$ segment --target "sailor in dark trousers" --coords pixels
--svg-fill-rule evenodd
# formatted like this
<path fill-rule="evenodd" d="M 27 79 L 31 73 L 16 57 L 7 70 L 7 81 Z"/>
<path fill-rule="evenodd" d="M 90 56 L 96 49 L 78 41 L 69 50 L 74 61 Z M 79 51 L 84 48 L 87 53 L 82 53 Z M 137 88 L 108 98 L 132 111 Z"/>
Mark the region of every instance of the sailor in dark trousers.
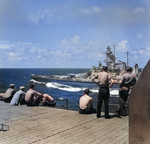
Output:
<path fill-rule="evenodd" d="M 97 76 L 92 79 L 92 81 L 96 83 L 99 87 L 99 90 L 97 102 L 97 118 L 100 118 L 101 116 L 101 107 L 104 99 L 105 111 L 105 118 L 110 118 L 109 113 L 109 108 L 108 106 L 110 93 L 109 92 L 109 74 L 107 72 L 107 67 L 105 66 L 102 67 L 103 71 L 98 74 Z M 113 85 L 113 81 L 111 81 L 110 88 Z M 97 82 L 96 80 L 97 78 Z"/>
<path fill-rule="evenodd" d="M 132 72 L 132 68 L 131 67 L 127 67 L 126 69 L 127 73 L 123 75 L 123 76 L 122 80 L 120 84 L 119 97 L 119 107 L 117 111 L 115 111 L 119 114 L 117 115 L 124 116 L 126 115 L 126 110 L 125 105 L 128 98 L 129 93 L 130 89 L 130 86 L 134 86 L 135 82 L 136 84 L 136 79 L 134 75 L 130 73 Z"/>

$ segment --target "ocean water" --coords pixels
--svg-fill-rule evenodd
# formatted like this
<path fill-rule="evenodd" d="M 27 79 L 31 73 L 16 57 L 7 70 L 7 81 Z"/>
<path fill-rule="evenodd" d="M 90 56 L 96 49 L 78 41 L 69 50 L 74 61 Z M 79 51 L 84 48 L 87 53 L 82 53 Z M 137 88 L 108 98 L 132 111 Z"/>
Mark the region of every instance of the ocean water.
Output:
<path fill-rule="evenodd" d="M 31 79 L 31 74 L 36 74 L 49 76 L 50 75 L 67 75 L 68 73 L 72 73 L 74 74 L 87 72 L 91 69 L 67 69 L 45 68 L 46 69 L 41 68 L 41 69 L 36 68 L 32 69 L 23 69 L 19 68 L 21 69 L 0 69 L 0 93 L 4 93 L 6 91 L 10 84 L 15 84 L 16 90 L 16 91 L 19 90 L 20 85 L 21 86 L 25 86 L 25 90 L 26 92 L 29 88 L 29 84 L 32 82 L 36 83 L 35 84 L 35 90 L 42 93 L 46 93 L 53 97 L 56 101 L 58 107 L 65 108 L 67 105 L 67 100 L 65 99 L 68 99 L 68 107 L 73 110 L 78 110 L 79 99 L 83 94 L 84 89 L 88 88 L 92 91 L 89 95 L 94 98 L 93 99 L 94 107 L 96 107 L 98 91 L 98 86 L 93 83 L 82 83 L 57 81 L 58 80 L 48 81 L 38 81 Z M 118 88 L 119 87 L 115 86 L 110 90 L 111 95 L 110 96 L 110 103 L 115 104 L 119 103 L 118 102 Z"/>

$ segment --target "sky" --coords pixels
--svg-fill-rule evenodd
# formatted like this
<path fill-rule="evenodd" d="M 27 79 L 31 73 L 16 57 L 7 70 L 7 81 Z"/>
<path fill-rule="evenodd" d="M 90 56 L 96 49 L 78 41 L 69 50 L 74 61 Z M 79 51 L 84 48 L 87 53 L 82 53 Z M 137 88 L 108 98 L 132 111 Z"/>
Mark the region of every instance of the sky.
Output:
<path fill-rule="evenodd" d="M 104 61 L 106 57 L 105 53 L 108 45 L 115 55 L 117 60 L 127 62 L 127 51 L 128 53 L 128 65 L 133 67 L 137 62 L 140 68 L 144 68 L 148 61 L 150 56 L 150 0 L 74 0 L 0 0 L 0 68 L 90 68 L 93 66 L 98 66 L 100 60 L 104 66 L 105 65 Z"/>

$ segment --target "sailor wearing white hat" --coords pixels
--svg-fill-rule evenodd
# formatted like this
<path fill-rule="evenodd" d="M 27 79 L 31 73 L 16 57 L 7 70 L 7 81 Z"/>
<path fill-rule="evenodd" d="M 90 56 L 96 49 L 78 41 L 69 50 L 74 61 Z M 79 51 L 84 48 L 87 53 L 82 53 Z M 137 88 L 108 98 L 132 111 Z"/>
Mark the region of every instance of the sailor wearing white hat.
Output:
<path fill-rule="evenodd" d="M 12 105 L 16 105 L 21 104 L 19 105 L 25 104 L 25 91 L 24 93 L 25 87 L 23 86 L 21 86 L 19 91 L 15 93 L 15 94 L 12 99 L 10 103 L 11 107 Z"/>

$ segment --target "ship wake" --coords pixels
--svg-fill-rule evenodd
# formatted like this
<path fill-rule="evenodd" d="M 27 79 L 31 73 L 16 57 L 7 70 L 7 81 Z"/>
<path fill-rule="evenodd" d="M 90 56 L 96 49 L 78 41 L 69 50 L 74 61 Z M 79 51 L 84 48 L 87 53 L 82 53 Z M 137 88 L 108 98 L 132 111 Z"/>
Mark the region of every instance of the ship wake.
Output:
<path fill-rule="evenodd" d="M 67 85 L 61 84 L 54 82 L 49 82 L 45 84 L 47 85 L 46 86 L 50 88 L 54 88 L 65 91 L 74 92 L 75 92 L 83 91 L 87 88 L 89 87 L 74 87 Z M 119 90 L 114 89 L 110 89 L 110 95 L 113 96 L 118 96 L 119 94 Z M 99 90 L 96 88 L 91 88 L 90 91 L 94 93 L 98 93 Z"/>

